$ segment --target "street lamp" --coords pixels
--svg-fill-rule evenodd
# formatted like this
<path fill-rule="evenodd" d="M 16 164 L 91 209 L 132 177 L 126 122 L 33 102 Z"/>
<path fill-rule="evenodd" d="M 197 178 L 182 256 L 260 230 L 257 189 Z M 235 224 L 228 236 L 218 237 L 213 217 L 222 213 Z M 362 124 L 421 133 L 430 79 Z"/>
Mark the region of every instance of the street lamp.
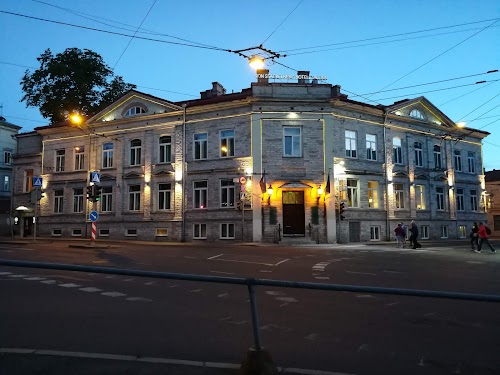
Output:
<path fill-rule="evenodd" d="M 261 56 L 257 55 L 253 55 L 249 60 L 249 64 L 253 69 L 258 70 L 256 69 L 261 69 L 265 66 L 264 61 L 264 60 Z"/>

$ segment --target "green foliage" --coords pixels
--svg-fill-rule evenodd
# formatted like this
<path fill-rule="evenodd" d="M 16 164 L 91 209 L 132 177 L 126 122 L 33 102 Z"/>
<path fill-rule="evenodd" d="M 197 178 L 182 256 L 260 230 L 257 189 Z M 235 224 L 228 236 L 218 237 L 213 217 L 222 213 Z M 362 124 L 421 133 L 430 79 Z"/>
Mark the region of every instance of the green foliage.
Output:
<path fill-rule="evenodd" d="M 25 102 L 27 107 L 38 107 L 43 118 L 49 118 L 52 124 L 66 120 L 70 113 L 77 112 L 82 115 L 91 115 L 96 113 L 101 109 L 110 104 L 120 96 L 137 86 L 124 82 L 122 77 L 113 75 L 113 71 L 104 63 L 100 55 L 88 49 L 68 48 L 62 53 L 55 55 L 48 49 L 37 59 L 41 66 L 32 73 L 27 70 L 21 80 L 22 89 L 25 94 L 21 100 Z"/>

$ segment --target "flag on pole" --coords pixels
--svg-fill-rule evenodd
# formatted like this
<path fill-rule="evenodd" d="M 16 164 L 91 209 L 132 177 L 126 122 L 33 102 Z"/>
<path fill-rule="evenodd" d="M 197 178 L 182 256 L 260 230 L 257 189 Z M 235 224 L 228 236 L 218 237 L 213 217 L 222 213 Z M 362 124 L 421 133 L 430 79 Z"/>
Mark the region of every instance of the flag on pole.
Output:
<path fill-rule="evenodd" d="M 266 191 L 266 186 L 265 173 L 265 169 L 260 180 L 259 184 L 261 189 L 261 193 L 265 193 Z"/>
<path fill-rule="evenodd" d="M 326 190 L 325 188 L 326 194 L 330 194 L 331 189 L 330 186 L 330 176 L 328 172 L 328 174 L 326 186 Z"/>

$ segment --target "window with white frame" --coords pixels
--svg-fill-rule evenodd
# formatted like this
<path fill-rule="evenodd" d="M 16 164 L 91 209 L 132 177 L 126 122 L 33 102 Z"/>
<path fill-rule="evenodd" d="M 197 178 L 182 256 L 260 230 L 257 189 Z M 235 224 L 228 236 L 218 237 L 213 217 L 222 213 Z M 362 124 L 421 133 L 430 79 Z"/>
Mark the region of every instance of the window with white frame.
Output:
<path fill-rule="evenodd" d="M 99 229 L 99 237 L 109 237 L 109 229 Z"/>
<path fill-rule="evenodd" d="M 76 188 L 74 189 L 73 190 L 73 212 L 76 213 L 82 213 L 83 211 L 83 188 Z"/>
<path fill-rule="evenodd" d="M 444 189 L 443 187 L 436 187 L 436 198 L 437 204 L 436 209 L 439 210 L 445 210 L 445 206 Z"/>
<path fill-rule="evenodd" d="M 468 173 L 475 173 L 475 156 L 474 152 L 468 152 Z"/>
<path fill-rule="evenodd" d="M 133 116 L 146 113 L 147 112 L 145 108 L 139 106 L 135 106 L 129 109 L 128 109 L 124 116 L 126 117 Z"/>
<path fill-rule="evenodd" d="M 345 155 L 346 157 L 355 158 L 357 157 L 357 150 L 356 133 L 355 131 L 347 130 L 345 132 Z"/>
<path fill-rule="evenodd" d="M 156 228 L 156 237 L 168 237 L 168 228 Z"/>
<path fill-rule="evenodd" d="M 85 169 L 85 147 L 83 146 L 78 146 L 74 148 L 74 170 L 76 171 Z"/>
<path fill-rule="evenodd" d="M 440 227 L 441 239 L 445 239 L 448 238 L 448 226 L 444 225 L 441 225 Z"/>
<path fill-rule="evenodd" d="M 414 143 L 415 159 L 415 166 L 422 167 L 423 165 L 423 150 L 422 143 L 420 142 L 416 142 Z"/>
<path fill-rule="evenodd" d="M 394 136 L 393 141 L 393 163 L 396 164 L 401 164 L 403 163 L 402 152 L 402 142 L 400 138 Z"/>
<path fill-rule="evenodd" d="M 454 163 L 455 171 L 462 171 L 462 166 L 461 151 L 459 150 L 454 150 Z"/>
<path fill-rule="evenodd" d="M 235 154 L 234 150 L 235 140 L 235 131 L 233 130 L 222 130 L 224 131 L 220 131 L 220 157 L 222 158 L 229 157 L 233 157 Z"/>
<path fill-rule="evenodd" d="M 467 236 L 467 230 L 465 225 L 460 225 L 458 229 L 459 234 L 459 238 L 466 238 Z"/>
<path fill-rule="evenodd" d="M 396 183 L 395 182 L 394 187 L 395 209 L 404 209 L 405 207 L 405 199 L 404 188 L 404 184 L 400 183 Z"/>
<path fill-rule="evenodd" d="M 370 226 L 370 229 L 371 241 L 379 241 L 380 239 L 380 226 Z"/>
<path fill-rule="evenodd" d="M 207 237 L 207 229 L 206 224 L 194 224 L 193 227 L 193 239 L 206 239 Z"/>
<path fill-rule="evenodd" d="M 12 151 L 8 150 L 5 150 L 4 153 L 4 163 L 7 164 L 12 164 Z"/>
<path fill-rule="evenodd" d="M 113 166 L 113 150 L 114 146 L 113 143 L 104 143 L 102 146 L 102 167 L 105 168 L 112 168 Z"/>
<path fill-rule="evenodd" d="M 137 229 L 126 229 L 126 231 L 125 236 L 130 237 L 137 237 Z"/>
<path fill-rule="evenodd" d="M 371 208 L 379 208 L 379 204 L 378 193 L 379 185 L 377 181 L 368 181 L 367 185 L 368 187 L 368 207 Z"/>
<path fill-rule="evenodd" d="M 158 186 L 158 209 L 161 210 L 170 210 L 171 208 L 171 202 L 172 194 L 171 183 L 159 183 Z"/>
<path fill-rule="evenodd" d="M 34 170 L 32 169 L 26 169 L 24 173 L 24 178 L 23 191 L 24 193 L 31 192 L 33 189 L 33 184 Z"/>
<path fill-rule="evenodd" d="M 419 210 L 425 210 L 426 208 L 425 195 L 425 186 L 423 185 L 415 185 L 415 197 L 416 209 Z"/>
<path fill-rule="evenodd" d="M 62 235 L 62 229 L 58 228 L 53 228 L 51 231 L 51 236 L 54 237 L 61 237 Z"/>
<path fill-rule="evenodd" d="M 377 160 L 377 152 L 376 135 L 370 134 L 366 134 L 366 156 L 368 160 Z"/>
<path fill-rule="evenodd" d="M 429 239 L 429 226 L 426 225 L 422 225 L 420 228 L 421 239 Z"/>
<path fill-rule="evenodd" d="M 359 180 L 355 179 L 347 179 L 347 195 L 348 207 L 359 207 Z"/>
<path fill-rule="evenodd" d="M 441 148 L 439 145 L 435 145 L 433 149 L 434 161 L 434 166 L 436 169 L 440 169 L 442 166 Z"/>
<path fill-rule="evenodd" d="M 7 175 L 4 176 L 3 186 L 3 190 L 6 191 L 10 191 L 10 177 Z"/>
<path fill-rule="evenodd" d="M 235 237 L 235 227 L 234 223 L 221 223 L 220 226 L 220 239 L 234 239 Z"/>
<path fill-rule="evenodd" d="M 196 208 L 202 209 L 207 208 L 208 185 L 208 181 L 195 181 L 194 184 L 194 196 L 193 207 Z"/>
<path fill-rule="evenodd" d="M 409 116 L 422 120 L 425 120 L 425 118 L 421 111 L 420 111 L 417 109 L 412 109 L 409 114 Z"/>
<path fill-rule="evenodd" d="M 76 237 L 81 237 L 82 235 L 82 230 L 80 229 L 73 228 L 71 234 L 71 236 Z"/>
<path fill-rule="evenodd" d="M 55 166 L 55 171 L 58 172 L 63 172 L 65 168 L 65 149 L 55 150 L 56 155 Z"/>
<path fill-rule="evenodd" d="M 54 213 L 63 213 L 64 195 L 64 190 L 55 190 L 54 193 Z"/>
<path fill-rule="evenodd" d="M 101 192 L 101 199 L 100 204 L 101 212 L 112 212 L 112 200 L 113 202 L 112 187 L 110 186 L 103 186 Z"/>
<path fill-rule="evenodd" d="M 194 159 L 197 160 L 207 159 L 208 141 L 208 134 L 206 133 L 198 133 L 194 134 Z"/>
<path fill-rule="evenodd" d="M 171 136 L 163 136 L 159 137 L 159 163 L 170 163 L 171 161 L 172 148 L 171 143 Z"/>
<path fill-rule="evenodd" d="M 140 165 L 141 163 L 141 155 L 142 143 L 140 139 L 135 139 L 130 141 L 130 164 L 131 166 Z"/>
<path fill-rule="evenodd" d="M 284 153 L 283 156 L 290 157 L 302 157 L 301 146 L 302 148 L 301 141 L 301 127 L 283 127 L 283 149 Z"/>
<path fill-rule="evenodd" d="M 128 204 L 129 211 L 139 211 L 140 209 L 140 196 L 141 194 L 140 189 L 140 185 L 138 184 L 136 185 L 129 185 L 129 206 Z"/>
<path fill-rule="evenodd" d="M 220 207 L 225 208 L 234 208 L 235 202 L 235 185 L 233 181 L 234 180 L 224 179 L 220 181 L 221 185 L 220 188 L 221 196 L 220 203 Z"/>
<path fill-rule="evenodd" d="M 465 210 L 464 199 L 464 189 L 460 188 L 457 188 L 456 191 L 456 205 L 457 211 L 463 211 Z"/>
<path fill-rule="evenodd" d="M 471 211 L 478 211 L 478 203 L 477 190 L 473 189 L 474 190 L 470 190 L 470 207 Z"/>

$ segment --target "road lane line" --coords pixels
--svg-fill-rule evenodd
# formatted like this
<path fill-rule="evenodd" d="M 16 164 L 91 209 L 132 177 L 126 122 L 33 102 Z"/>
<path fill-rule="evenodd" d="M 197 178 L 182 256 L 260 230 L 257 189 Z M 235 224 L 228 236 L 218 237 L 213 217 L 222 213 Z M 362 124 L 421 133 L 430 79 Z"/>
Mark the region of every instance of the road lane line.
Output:
<path fill-rule="evenodd" d="M 105 292 L 100 294 L 103 295 L 113 297 L 119 297 L 126 296 L 126 294 L 117 292 Z"/>
<path fill-rule="evenodd" d="M 66 283 L 68 284 L 60 284 L 57 286 L 68 288 L 80 287 L 81 285 L 70 283 Z"/>
<path fill-rule="evenodd" d="M 92 287 L 86 287 L 78 289 L 86 292 L 98 292 L 103 290 L 98 288 Z"/>
<path fill-rule="evenodd" d="M 13 273 L 10 272 L 0 272 L 0 275 L 9 275 Z"/>
<path fill-rule="evenodd" d="M 26 277 L 28 278 L 24 278 L 24 280 L 35 281 L 46 280 L 46 278 L 42 277 Z"/>
<path fill-rule="evenodd" d="M 365 275 L 376 276 L 376 274 L 372 273 L 357 272 L 353 271 L 345 271 L 346 273 L 355 274 Z"/>
<path fill-rule="evenodd" d="M 212 257 L 206 258 L 209 260 L 215 259 L 224 255 L 225 254 L 220 254 Z"/>
<path fill-rule="evenodd" d="M 286 259 L 284 260 L 279 262 L 274 265 L 275 266 L 277 266 L 285 262 L 290 260 L 291 259 Z"/>

